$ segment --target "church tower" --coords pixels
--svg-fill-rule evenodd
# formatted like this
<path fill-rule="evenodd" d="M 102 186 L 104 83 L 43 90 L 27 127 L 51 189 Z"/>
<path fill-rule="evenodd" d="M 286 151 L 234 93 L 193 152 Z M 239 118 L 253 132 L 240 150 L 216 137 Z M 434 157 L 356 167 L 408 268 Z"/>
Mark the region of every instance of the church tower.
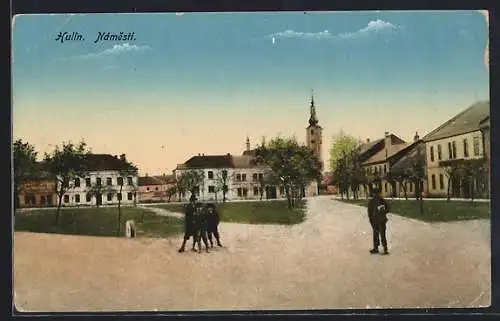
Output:
<path fill-rule="evenodd" d="M 306 130 L 306 137 L 307 145 L 317 156 L 323 165 L 322 148 L 322 127 L 318 124 L 319 122 L 316 113 L 316 109 L 314 101 L 314 97 L 313 92 L 311 96 L 310 108 L 310 112 L 309 125 Z"/>

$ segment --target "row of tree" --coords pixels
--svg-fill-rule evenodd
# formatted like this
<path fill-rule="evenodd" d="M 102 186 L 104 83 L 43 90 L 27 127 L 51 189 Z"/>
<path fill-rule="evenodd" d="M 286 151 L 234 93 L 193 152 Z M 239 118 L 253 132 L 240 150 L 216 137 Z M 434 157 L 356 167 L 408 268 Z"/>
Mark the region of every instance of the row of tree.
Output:
<path fill-rule="evenodd" d="M 421 146 L 417 145 L 415 147 L 414 154 L 405 165 L 397 168 L 390 168 L 386 173 L 378 172 L 368 172 L 362 168 L 362 142 L 354 137 L 345 134 L 342 132 L 335 138 L 330 151 L 330 167 L 332 171 L 332 183 L 337 186 L 342 198 L 345 197 L 349 198 L 351 193 L 353 198 L 358 198 L 360 189 L 363 188 L 365 195 L 369 195 L 374 188 L 381 189 L 382 180 L 384 180 L 392 186 L 398 185 L 403 191 L 405 199 L 408 199 L 407 189 L 410 184 L 415 186 L 415 199 L 420 199 L 422 205 L 422 196 L 424 189 L 424 183 L 427 178 L 426 169 L 426 161 L 425 152 L 421 150 Z M 467 196 L 473 200 L 475 196 L 476 182 L 485 175 L 484 163 L 483 159 L 460 162 L 453 161 L 448 164 L 444 164 L 446 167 L 446 175 L 448 184 L 447 199 L 450 199 L 452 185 L 458 182 L 463 191 L 465 186 L 469 192 Z M 396 191 L 398 196 L 400 191 Z"/>

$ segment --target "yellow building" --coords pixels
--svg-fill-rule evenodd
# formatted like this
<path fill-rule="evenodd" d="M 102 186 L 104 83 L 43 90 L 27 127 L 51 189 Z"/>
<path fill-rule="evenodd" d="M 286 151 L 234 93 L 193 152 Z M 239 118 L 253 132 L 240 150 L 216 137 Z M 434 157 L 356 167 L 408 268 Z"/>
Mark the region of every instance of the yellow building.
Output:
<path fill-rule="evenodd" d="M 473 189 L 476 197 L 489 197 L 489 173 L 484 173 L 472 179 L 462 174 L 452 175 L 453 168 L 477 162 L 484 162 L 484 168 L 489 169 L 489 147 L 485 148 L 485 144 L 489 144 L 489 102 L 478 102 L 458 114 L 431 132 L 423 138 L 426 146 L 427 168 L 427 177 L 429 196 L 444 197 L 449 193 L 451 197 L 460 197 L 469 198 Z"/>

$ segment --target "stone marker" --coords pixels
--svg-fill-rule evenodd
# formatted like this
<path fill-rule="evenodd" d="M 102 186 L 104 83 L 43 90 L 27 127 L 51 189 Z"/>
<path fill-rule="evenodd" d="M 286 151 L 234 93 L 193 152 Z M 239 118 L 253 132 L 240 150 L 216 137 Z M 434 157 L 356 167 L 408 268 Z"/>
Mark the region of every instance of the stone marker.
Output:
<path fill-rule="evenodd" d="M 125 234 L 127 238 L 134 238 L 136 237 L 136 233 L 135 222 L 132 220 L 127 220 L 125 224 L 125 229 L 126 227 Z"/>

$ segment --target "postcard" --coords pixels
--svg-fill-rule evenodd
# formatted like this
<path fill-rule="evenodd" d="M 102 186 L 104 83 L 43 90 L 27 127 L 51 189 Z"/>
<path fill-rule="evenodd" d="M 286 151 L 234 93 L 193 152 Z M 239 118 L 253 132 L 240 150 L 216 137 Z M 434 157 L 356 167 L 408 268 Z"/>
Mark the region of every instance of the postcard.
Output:
<path fill-rule="evenodd" d="M 491 304 L 490 171 L 490 124 L 488 38 L 488 11 L 462 11 L 225 12 L 17 15 L 12 21 L 12 144 L 14 165 L 13 254 L 13 302 L 18 312 L 257 311 L 487 307 Z"/>

